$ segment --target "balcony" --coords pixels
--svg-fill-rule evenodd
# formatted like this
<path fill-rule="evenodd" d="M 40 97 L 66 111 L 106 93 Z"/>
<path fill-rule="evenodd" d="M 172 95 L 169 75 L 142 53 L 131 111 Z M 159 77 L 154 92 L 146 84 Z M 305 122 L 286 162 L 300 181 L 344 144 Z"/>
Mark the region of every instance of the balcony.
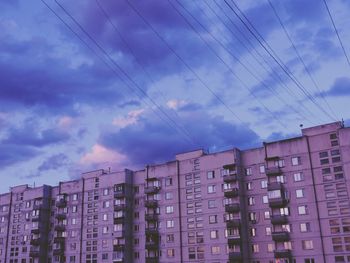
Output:
<path fill-rule="evenodd" d="M 146 227 L 145 232 L 147 235 L 159 235 L 158 228 L 152 227 Z"/>
<path fill-rule="evenodd" d="M 146 257 L 146 263 L 159 263 L 159 257 Z"/>
<path fill-rule="evenodd" d="M 113 251 L 124 251 L 125 249 L 125 244 L 118 244 L 113 246 Z"/>
<path fill-rule="evenodd" d="M 227 198 L 233 198 L 239 196 L 239 189 L 237 188 L 231 188 L 233 189 L 228 189 L 224 190 L 224 196 Z"/>
<path fill-rule="evenodd" d="M 275 258 L 289 258 L 287 259 L 291 258 L 292 255 L 291 250 L 287 249 L 277 249 L 279 250 L 275 250 L 274 253 Z"/>
<path fill-rule="evenodd" d="M 122 211 L 126 210 L 126 204 L 118 204 L 114 205 L 114 211 Z"/>
<path fill-rule="evenodd" d="M 241 252 L 230 252 L 229 254 L 229 258 L 230 262 L 236 262 L 242 260 L 242 256 Z"/>
<path fill-rule="evenodd" d="M 63 199 L 60 199 L 60 200 L 56 202 L 56 207 L 61 208 L 63 208 L 67 206 L 67 201 Z"/>
<path fill-rule="evenodd" d="M 30 245 L 37 246 L 41 245 L 40 244 L 40 239 L 38 238 L 34 239 L 31 239 L 30 241 Z"/>
<path fill-rule="evenodd" d="M 119 191 L 115 191 L 114 194 L 114 198 L 124 198 L 125 196 L 125 191 L 123 190 Z"/>
<path fill-rule="evenodd" d="M 281 190 L 281 192 L 284 188 L 282 183 L 280 182 L 272 182 L 274 183 L 269 183 L 267 189 L 268 191 Z"/>
<path fill-rule="evenodd" d="M 158 201 L 156 200 L 145 200 L 145 207 L 150 208 L 156 208 L 158 205 Z"/>
<path fill-rule="evenodd" d="M 39 216 L 32 217 L 32 222 L 39 222 L 41 218 L 40 214 Z"/>
<path fill-rule="evenodd" d="M 53 249 L 53 255 L 56 256 L 63 255 L 64 253 L 64 248 L 63 247 L 61 248 Z"/>
<path fill-rule="evenodd" d="M 240 205 L 237 203 L 233 204 L 226 204 L 225 207 L 225 212 L 230 213 L 236 213 L 240 211 Z"/>
<path fill-rule="evenodd" d="M 38 250 L 30 250 L 29 255 L 31 258 L 36 258 L 40 256 L 40 251 Z"/>
<path fill-rule="evenodd" d="M 145 194 L 155 194 L 159 192 L 160 191 L 160 187 L 158 186 L 147 186 L 145 189 Z"/>
<path fill-rule="evenodd" d="M 55 225 L 54 228 L 54 230 L 60 232 L 64 232 L 66 228 L 65 225 Z"/>
<path fill-rule="evenodd" d="M 240 245 L 241 243 L 241 237 L 239 236 L 229 236 L 228 239 L 228 245 Z"/>
<path fill-rule="evenodd" d="M 273 215 L 271 218 L 271 222 L 273 225 L 277 225 L 284 224 L 288 223 L 288 216 L 286 215 Z"/>
<path fill-rule="evenodd" d="M 237 182 L 236 181 L 238 180 L 238 176 L 235 174 L 231 174 L 231 170 L 229 175 L 224 175 L 223 179 L 225 183 Z"/>
<path fill-rule="evenodd" d="M 286 206 L 288 204 L 288 200 L 283 197 L 278 197 L 280 198 L 273 198 L 269 199 L 269 206 L 272 208 L 278 208 Z"/>
<path fill-rule="evenodd" d="M 145 214 L 145 220 L 148 221 L 157 221 L 158 219 L 158 215 L 153 213 L 149 213 L 151 214 Z"/>
<path fill-rule="evenodd" d="M 272 232 L 272 239 L 277 242 L 282 242 L 289 241 L 290 239 L 290 237 L 289 232 L 285 231 L 282 231 L 278 232 Z"/>
<path fill-rule="evenodd" d="M 40 230 L 38 226 L 37 228 L 31 229 L 31 233 L 34 234 L 39 234 L 40 232 Z"/>
<path fill-rule="evenodd" d="M 145 245 L 146 249 L 155 250 L 153 249 L 158 249 L 159 245 L 159 244 L 158 240 L 146 240 L 146 244 Z"/>
<path fill-rule="evenodd" d="M 227 228 L 231 228 L 240 227 L 241 223 L 241 220 L 239 219 L 231 219 L 226 221 L 226 226 Z"/>
<path fill-rule="evenodd" d="M 33 206 L 33 210 L 39 210 L 43 209 L 43 204 L 39 203 L 41 204 L 35 204 L 34 202 Z"/>
<path fill-rule="evenodd" d="M 124 224 L 125 222 L 125 217 L 123 214 L 122 216 L 116 217 L 114 219 L 114 224 Z"/>
<path fill-rule="evenodd" d="M 269 176 L 277 176 L 281 174 L 282 172 L 280 168 L 281 167 L 269 167 L 271 168 L 266 168 L 265 171 L 266 175 Z"/>
<path fill-rule="evenodd" d="M 56 219 L 58 220 L 62 220 L 66 219 L 66 214 L 64 213 L 57 213 L 55 216 Z"/>
<path fill-rule="evenodd" d="M 65 241 L 65 237 L 54 237 L 54 243 L 64 243 Z"/>

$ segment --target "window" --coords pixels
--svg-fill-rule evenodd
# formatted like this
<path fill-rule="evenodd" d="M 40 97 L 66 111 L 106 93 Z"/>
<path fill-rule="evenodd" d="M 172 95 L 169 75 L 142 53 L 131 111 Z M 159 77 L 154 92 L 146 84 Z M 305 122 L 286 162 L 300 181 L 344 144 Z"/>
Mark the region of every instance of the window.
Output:
<path fill-rule="evenodd" d="M 214 185 L 209 185 L 208 188 L 208 193 L 215 193 L 216 191 L 216 186 Z"/>
<path fill-rule="evenodd" d="M 259 169 L 260 173 L 265 173 L 265 166 L 264 165 L 260 165 Z"/>
<path fill-rule="evenodd" d="M 299 215 L 303 215 L 307 214 L 307 206 L 305 205 L 301 206 L 298 206 L 298 213 Z"/>
<path fill-rule="evenodd" d="M 303 189 L 297 189 L 296 192 L 296 197 L 299 198 L 300 198 L 304 197 L 304 193 Z"/>
<path fill-rule="evenodd" d="M 246 168 L 245 172 L 246 170 L 246 175 L 248 176 L 252 175 L 252 168 Z"/>
<path fill-rule="evenodd" d="M 217 223 L 217 215 L 210 215 L 209 218 L 209 223 L 212 224 Z"/>
<path fill-rule="evenodd" d="M 311 240 L 303 240 L 302 243 L 302 247 L 304 250 L 308 250 L 313 249 L 313 241 Z"/>
<path fill-rule="evenodd" d="M 265 219 L 269 219 L 270 217 L 270 211 L 265 211 L 264 213 L 264 217 Z"/>
<path fill-rule="evenodd" d="M 321 159 L 320 162 L 321 165 L 328 164 L 329 164 L 329 159 Z"/>
<path fill-rule="evenodd" d="M 248 205 L 254 205 L 255 203 L 255 201 L 254 197 L 248 197 Z"/>
<path fill-rule="evenodd" d="M 292 157 L 291 161 L 292 159 L 292 165 L 295 166 L 302 164 L 301 163 L 301 158 L 299 157 Z"/>
<path fill-rule="evenodd" d="M 258 253 L 259 251 L 259 245 L 257 244 L 253 244 L 252 247 L 252 252 L 254 253 Z"/>
<path fill-rule="evenodd" d="M 77 212 L 78 208 L 77 206 L 72 206 L 72 212 L 75 213 Z"/>
<path fill-rule="evenodd" d="M 166 206 L 166 213 L 169 214 L 174 212 L 174 208 L 171 204 L 171 206 Z"/>
<path fill-rule="evenodd" d="M 252 182 L 248 182 L 247 184 L 246 182 L 246 186 L 247 190 L 252 190 Z"/>
<path fill-rule="evenodd" d="M 256 236 L 256 228 L 250 228 L 250 234 L 252 237 Z"/>
<path fill-rule="evenodd" d="M 300 232 L 310 232 L 310 223 L 300 223 Z"/>
<path fill-rule="evenodd" d="M 304 180 L 303 175 L 302 173 L 298 172 L 299 173 L 294 173 L 293 178 L 294 176 L 294 181 L 296 182 L 303 181 Z"/>
<path fill-rule="evenodd" d="M 265 230 L 266 235 L 269 236 L 270 236 L 272 231 L 271 228 L 272 227 L 266 227 Z"/>
<path fill-rule="evenodd" d="M 273 252 L 275 249 L 275 244 L 273 243 L 269 243 L 267 246 L 267 251 L 269 252 Z"/>
<path fill-rule="evenodd" d="M 167 257 L 174 257 L 175 253 L 175 249 L 171 248 L 172 249 L 167 249 Z"/>
<path fill-rule="evenodd" d="M 166 242 L 170 243 L 174 242 L 174 234 L 167 234 L 166 237 Z"/>
<path fill-rule="evenodd" d="M 208 200 L 208 208 L 215 208 L 216 206 L 216 200 Z"/>
<path fill-rule="evenodd" d="M 262 189 L 267 188 L 268 183 L 267 180 L 263 180 L 262 182 L 261 180 L 261 187 Z"/>
<path fill-rule="evenodd" d="M 174 226 L 174 220 L 167 220 L 166 223 L 166 227 L 169 228 L 173 228 Z"/>
<path fill-rule="evenodd" d="M 211 253 L 214 254 L 220 254 L 220 247 L 218 246 L 212 246 L 211 249 Z"/>
<path fill-rule="evenodd" d="M 215 172 L 213 171 L 208 171 L 207 174 L 207 178 L 210 179 L 214 179 L 215 177 Z"/>
<path fill-rule="evenodd" d="M 256 213 L 254 212 L 250 212 L 248 215 L 249 220 L 253 222 L 255 222 L 257 218 L 256 215 Z"/>
<path fill-rule="evenodd" d="M 170 200 L 173 199 L 173 193 L 171 192 L 166 192 L 165 194 L 165 198 L 166 200 Z"/>
<path fill-rule="evenodd" d="M 217 239 L 218 237 L 218 230 L 211 230 L 210 233 L 210 238 L 213 239 Z"/>
<path fill-rule="evenodd" d="M 280 159 L 280 160 L 275 161 L 275 165 L 276 167 L 280 167 L 281 168 L 285 166 L 285 164 L 284 159 Z"/>
<path fill-rule="evenodd" d="M 173 182 L 171 177 L 167 178 L 166 177 L 165 184 L 166 186 L 170 186 L 174 183 Z"/>
<path fill-rule="evenodd" d="M 262 199 L 264 204 L 267 204 L 268 202 L 268 196 L 266 195 L 264 195 Z"/>
<path fill-rule="evenodd" d="M 106 196 L 109 194 L 109 189 L 107 188 L 103 190 L 103 195 Z"/>
<path fill-rule="evenodd" d="M 326 151 L 324 152 L 320 152 L 319 154 L 319 158 L 324 158 L 328 157 L 328 152 Z"/>
<path fill-rule="evenodd" d="M 103 221 L 107 221 L 108 219 L 108 215 L 107 214 L 103 214 Z"/>

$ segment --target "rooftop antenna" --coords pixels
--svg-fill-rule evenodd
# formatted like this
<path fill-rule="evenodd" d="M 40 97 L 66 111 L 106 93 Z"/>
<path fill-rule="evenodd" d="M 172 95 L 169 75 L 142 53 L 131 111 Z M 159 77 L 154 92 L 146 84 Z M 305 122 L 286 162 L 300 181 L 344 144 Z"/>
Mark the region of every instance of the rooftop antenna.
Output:
<path fill-rule="evenodd" d="M 345 126 L 344 119 L 342 117 L 341 125 L 344 129 Z"/>

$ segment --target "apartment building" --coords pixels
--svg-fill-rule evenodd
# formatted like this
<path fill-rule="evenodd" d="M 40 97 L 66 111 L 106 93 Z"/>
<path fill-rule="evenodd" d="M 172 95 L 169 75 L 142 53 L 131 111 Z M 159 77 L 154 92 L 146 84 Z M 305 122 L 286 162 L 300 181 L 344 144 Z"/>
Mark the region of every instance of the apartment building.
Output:
<path fill-rule="evenodd" d="M 137 171 L 126 170 L 118 172 L 99 170 L 82 174 L 80 179 L 61 183 L 57 186 L 46 186 L 31 188 L 26 185 L 11 188 L 9 193 L 0 195 L 0 263 L 59 262 L 95 263 L 100 262 L 156 262 L 211 263 L 234 262 L 269 263 L 311 263 L 350 262 L 350 129 L 337 122 L 304 129 L 299 137 L 265 143 L 257 149 L 242 150 L 235 148 L 227 151 L 208 154 L 201 150 L 177 154 L 174 160 L 162 164 L 146 165 L 144 169 Z"/>

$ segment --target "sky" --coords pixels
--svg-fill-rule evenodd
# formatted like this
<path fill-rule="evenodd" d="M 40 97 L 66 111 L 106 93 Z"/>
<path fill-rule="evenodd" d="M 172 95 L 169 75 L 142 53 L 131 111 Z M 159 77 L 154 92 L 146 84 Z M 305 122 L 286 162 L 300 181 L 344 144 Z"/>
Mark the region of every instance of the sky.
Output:
<path fill-rule="evenodd" d="M 200 1 L 168 0 L 93 0 L 89 1 L 47 0 L 0 0 L 0 180 L 0 192 L 7 192 L 10 186 L 23 184 L 36 185 L 47 184 L 54 185 L 61 181 L 79 178 L 82 172 L 103 168 L 115 170 L 129 169 L 141 169 L 146 165 L 172 160 L 177 153 L 201 148 L 211 152 L 226 150 L 235 147 L 246 149 L 260 146 L 262 142 L 300 135 L 300 125 L 307 127 L 342 120 L 349 124 L 350 70 L 345 54 L 350 54 L 350 2 L 345 0 L 326 0 L 344 48 L 343 52 L 323 0 L 206 0 Z"/>

